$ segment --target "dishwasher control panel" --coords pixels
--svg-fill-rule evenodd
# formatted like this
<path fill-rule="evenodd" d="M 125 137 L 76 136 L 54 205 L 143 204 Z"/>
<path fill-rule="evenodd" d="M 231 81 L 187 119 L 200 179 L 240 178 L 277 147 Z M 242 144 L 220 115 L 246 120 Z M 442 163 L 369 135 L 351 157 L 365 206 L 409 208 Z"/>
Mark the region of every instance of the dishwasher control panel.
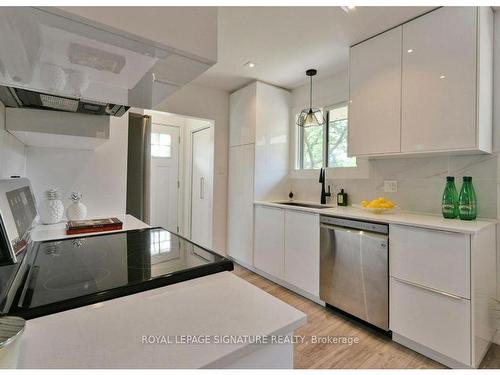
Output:
<path fill-rule="evenodd" d="M 389 228 L 387 224 L 378 223 L 348 219 L 336 217 L 320 215 L 320 220 L 321 224 L 341 226 L 343 227 L 356 229 L 379 233 L 388 234 L 389 232 Z"/>

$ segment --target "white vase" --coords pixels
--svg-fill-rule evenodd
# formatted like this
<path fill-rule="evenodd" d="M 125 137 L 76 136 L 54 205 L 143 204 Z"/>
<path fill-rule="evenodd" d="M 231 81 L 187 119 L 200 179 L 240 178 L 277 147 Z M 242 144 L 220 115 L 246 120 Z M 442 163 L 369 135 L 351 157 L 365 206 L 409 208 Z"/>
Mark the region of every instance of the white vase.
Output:
<path fill-rule="evenodd" d="M 86 218 L 87 214 L 87 209 L 85 205 L 79 201 L 76 201 L 67 207 L 66 214 L 68 220 L 72 221 L 79 220 L 83 220 Z"/>
<path fill-rule="evenodd" d="M 40 220 L 42 224 L 54 224 L 58 223 L 62 220 L 64 213 L 64 206 L 62 202 L 58 197 L 58 193 L 56 189 L 52 189 L 46 192 L 46 199 L 42 200 L 39 205 L 39 212 Z"/>

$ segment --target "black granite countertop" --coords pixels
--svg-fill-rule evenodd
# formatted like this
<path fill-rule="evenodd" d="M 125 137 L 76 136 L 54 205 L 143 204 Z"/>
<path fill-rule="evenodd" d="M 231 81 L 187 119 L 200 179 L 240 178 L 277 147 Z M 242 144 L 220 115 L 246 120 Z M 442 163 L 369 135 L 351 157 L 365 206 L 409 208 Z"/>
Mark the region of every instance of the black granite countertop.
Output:
<path fill-rule="evenodd" d="M 8 294 L 13 302 L 4 304 L 8 313 L 30 319 L 107 300 L 220 272 L 233 270 L 233 262 L 184 238 L 161 228 L 152 228 L 116 233 L 44 242 L 34 242 L 28 250 L 14 282 Z"/>

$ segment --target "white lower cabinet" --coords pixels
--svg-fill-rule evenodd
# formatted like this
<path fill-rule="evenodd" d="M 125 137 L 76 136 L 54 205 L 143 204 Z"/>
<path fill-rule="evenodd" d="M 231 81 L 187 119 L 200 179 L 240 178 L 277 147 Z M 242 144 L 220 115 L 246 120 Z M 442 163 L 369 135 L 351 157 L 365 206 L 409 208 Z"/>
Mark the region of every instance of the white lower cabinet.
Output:
<path fill-rule="evenodd" d="M 404 226 L 392 225 L 390 233 L 390 272 L 392 276 L 456 295 L 470 299 L 470 235 L 436 230 L 423 229 Z"/>
<path fill-rule="evenodd" d="M 483 359 L 496 331 L 495 312 L 487 301 L 492 301 L 495 297 L 496 226 L 492 225 L 473 233 L 458 233 L 400 225 L 390 225 L 389 235 L 390 239 L 389 271 L 390 275 L 390 312 L 389 321 L 394 340 L 406 346 L 450 367 L 478 367 Z"/>
<path fill-rule="evenodd" d="M 285 264 L 284 269 L 286 281 L 319 298 L 319 261 L 320 256 L 319 251 L 319 214 L 308 213 L 290 210 L 285 210 Z"/>
<path fill-rule="evenodd" d="M 254 247 L 254 266 L 272 276 L 279 278 L 283 278 L 284 272 L 284 210 L 280 208 L 263 206 L 255 206 L 255 224 Z"/>
<path fill-rule="evenodd" d="M 436 291 L 409 284 L 391 277 L 390 284 L 390 329 L 400 335 L 419 344 L 464 364 L 469 364 L 471 359 L 471 325 L 470 300 L 446 295 Z"/>
<path fill-rule="evenodd" d="M 281 284 L 314 301 L 319 302 L 319 214 L 289 209 L 285 209 L 262 205 L 255 205 L 254 263 L 254 267 L 268 275 L 273 277 L 273 281 Z"/>

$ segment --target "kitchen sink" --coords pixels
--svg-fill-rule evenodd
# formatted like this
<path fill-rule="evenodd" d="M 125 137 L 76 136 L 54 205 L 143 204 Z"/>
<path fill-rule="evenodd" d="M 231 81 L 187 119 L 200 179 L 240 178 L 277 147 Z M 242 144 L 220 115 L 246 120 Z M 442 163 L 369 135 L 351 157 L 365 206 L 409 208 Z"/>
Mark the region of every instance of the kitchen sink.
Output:
<path fill-rule="evenodd" d="M 320 209 L 325 209 L 332 208 L 331 206 L 327 206 L 318 204 L 302 203 L 296 202 L 273 202 L 273 203 L 286 205 L 293 206 L 309 208 Z"/>

